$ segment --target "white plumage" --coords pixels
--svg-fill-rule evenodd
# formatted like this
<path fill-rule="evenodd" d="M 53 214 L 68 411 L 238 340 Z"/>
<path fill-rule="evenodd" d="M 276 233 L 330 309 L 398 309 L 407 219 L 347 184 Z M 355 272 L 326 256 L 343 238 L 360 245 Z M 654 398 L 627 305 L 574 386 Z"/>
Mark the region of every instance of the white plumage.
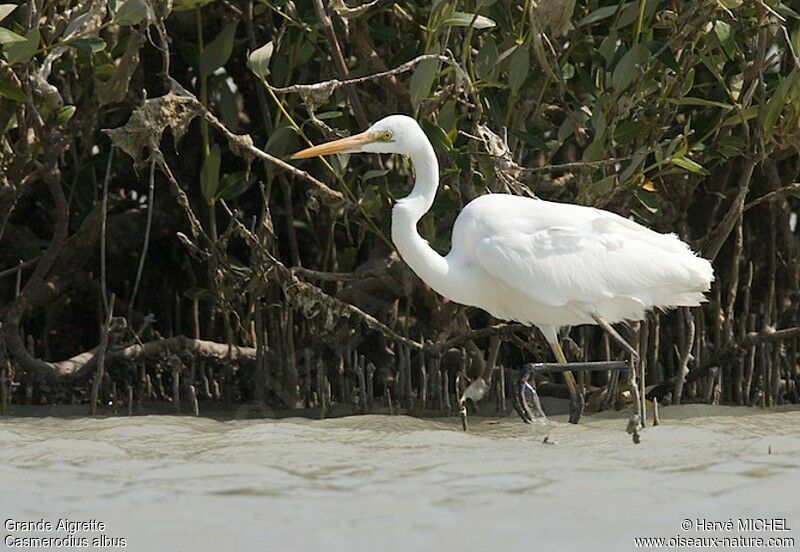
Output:
<path fill-rule="evenodd" d="M 453 248 L 448 257 L 459 263 L 479 281 L 474 303 L 499 318 L 542 326 L 562 326 L 594 323 L 593 314 L 612 322 L 642 319 L 647 309 L 699 305 L 713 278 L 710 262 L 693 254 L 687 245 L 672 234 L 660 234 L 613 213 L 593 208 L 500 194 L 490 194 L 476 199 L 467 205 L 456 221 L 453 232 Z"/>
<path fill-rule="evenodd" d="M 460 212 L 453 229 L 451 250 L 445 257 L 433 250 L 417 231 L 417 223 L 433 204 L 439 181 L 439 166 L 433 148 L 417 122 L 407 116 L 395 115 L 382 119 L 361 134 L 303 150 L 292 157 L 298 159 L 334 153 L 355 152 L 394 153 L 410 156 L 417 176 L 411 194 L 397 202 L 392 213 L 392 238 L 401 256 L 417 275 L 441 295 L 456 302 L 481 308 L 496 317 L 538 326 L 560 362 L 567 362 L 556 338 L 560 326 L 599 323 L 612 332 L 608 323 L 642 319 L 648 309 L 699 305 L 714 278 L 710 262 L 697 256 L 673 234 L 661 234 L 606 210 L 502 194 L 489 194 L 473 200 Z M 571 421 L 578 421 L 581 403 L 571 373 L 564 373 L 574 401 Z M 479 390 L 465 396 L 480 398 L 487 385 L 479 381 Z"/>

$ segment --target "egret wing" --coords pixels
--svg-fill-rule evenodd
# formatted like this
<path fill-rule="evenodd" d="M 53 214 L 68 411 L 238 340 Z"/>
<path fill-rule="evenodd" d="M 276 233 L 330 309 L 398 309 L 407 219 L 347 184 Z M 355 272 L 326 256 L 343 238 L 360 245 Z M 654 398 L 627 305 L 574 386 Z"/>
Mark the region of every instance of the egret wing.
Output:
<path fill-rule="evenodd" d="M 526 224 L 514 224 L 513 220 L 501 225 L 494 224 L 476 244 L 475 261 L 495 278 L 543 305 L 561 306 L 573 303 L 596 305 L 619 299 L 635 300 L 645 307 L 690 304 L 697 304 L 698 292 L 706 291 L 711 278 L 711 270 L 708 262 L 695 256 L 676 236 L 657 233 L 621 217 L 596 210 L 597 217 L 577 221 L 576 225 L 558 225 L 527 232 Z"/>

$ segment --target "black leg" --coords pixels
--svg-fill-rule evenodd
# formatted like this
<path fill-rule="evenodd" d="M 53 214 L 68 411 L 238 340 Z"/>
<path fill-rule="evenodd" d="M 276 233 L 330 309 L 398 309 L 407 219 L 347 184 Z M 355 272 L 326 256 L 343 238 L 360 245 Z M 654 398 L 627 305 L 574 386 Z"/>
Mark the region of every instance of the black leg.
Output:
<path fill-rule="evenodd" d="M 521 368 L 514 382 L 513 405 L 520 418 L 527 423 L 533 423 L 535 417 L 527 399 L 530 394 L 533 403 L 538 412 L 544 420 L 547 420 L 540 403 L 533 379 L 536 372 L 561 372 L 567 377 L 572 377 L 572 371 L 619 371 L 628 369 L 628 363 L 624 361 L 601 361 L 597 362 L 557 363 L 527 364 Z M 583 410 L 584 399 L 574 386 L 576 393 L 570 392 L 570 423 L 577 423 Z"/>
<path fill-rule="evenodd" d="M 572 372 L 568 370 L 563 372 L 564 379 L 570 395 L 570 411 L 569 422 L 573 424 L 578 424 L 582 414 L 584 405 L 584 399 Z M 557 338 L 553 341 L 548 340 L 555 357 L 558 363 L 567 365 L 569 364 Z"/>
<path fill-rule="evenodd" d="M 513 403 L 514 408 L 523 421 L 530 424 L 534 422 L 534 415 L 530 408 L 527 398 L 528 393 L 532 396 L 533 403 L 542 419 L 546 422 L 547 418 L 543 411 L 533 379 L 533 372 L 532 365 L 528 364 L 521 368 L 514 384 Z"/>
<path fill-rule="evenodd" d="M 565 372 L 564 375 L 570 394 L 570 398 L 569 409 L 570 413 L 569 418 L 569 423 L 574 424 L 578 424 L 582 415 L 585 404 L 585 400 L 577 385 L 574 377 L 571 372 Z"/>
<path fill-rule="evenodd" d="M 601 317 L 593 314 L 593 318 L 601 328 L 605 331 L 619 344 L 628 352 L 629 352 L 634 360 L 638 360 L 639 356 L 636 350 L 615 330 L 611 324 Z"/>

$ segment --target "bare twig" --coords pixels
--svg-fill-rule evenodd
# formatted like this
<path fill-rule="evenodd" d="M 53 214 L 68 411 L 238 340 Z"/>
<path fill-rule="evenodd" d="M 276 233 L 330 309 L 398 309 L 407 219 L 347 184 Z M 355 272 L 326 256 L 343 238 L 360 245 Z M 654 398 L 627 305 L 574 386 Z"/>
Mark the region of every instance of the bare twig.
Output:
<path fill-rule="evenodd" d="M 634 155 L 610 158 L 596 161 L 580 161 L 557 164 L 550 164 L 537 167 L 525 167 L 512 162 L 505 158 L 488 152 L 474 152 L 475 155 L 491 158 L 493 161 L 498 162 L 524 174 L 537 174 L 591 168 L 603 167 L 615 164 L 622 161 L 630 160 Z M 460 134 L 479 140 L 480 139 L 462 131 L 459 131 Z"/>
<path fill-rule="evenodd" d="M 317 194 L 326 200 L 326 204 L 333 207 L 340 205 L 350 208 L 355 206 L 339 192 L 332 189 L 306 172 L 299 169 L 269 154 L 254 146 L 252 140 L 249 135 L 238 135 L 232 132 L 215 116 L 204 107 L 196 98 L 192 97 L 193 101 L 205 120 L 227 138 L 233 150 L 242 154 L 264 160 L 281 168 L 301 179 L 313 185 Z"/>
<path fill-rule="evenodd" d="M 678 372 L 676 379 L 672 400 L 672 405 L 677 405 L 681 403 L 682 394 L 685 381 L 688 370 L 688 365 L 691 359 L 691 354 L 695 338 L 695 322 L 690 310 L 685 307 L 682 310 L 682 318 L 685 322 L 680 325 L 679 331 L 683 330 L 683 343 L 680 349 L 680 358 Z"/>
<path fill-rule="evenodd" d="M 362 272 L 341 273 L 337 272 L 327 272 L 314 270 L 301 267 L 293 267 L 290 269 L 293 274 L 301 276 L 305 279 L 322 281 L 327 282 L 342 282 L 357 281 L 369 278 L 383 276 L 389 273 L 387 269 L 366 270 Z"/>
<path fill-rule="evenodd" d="M 92 383 L 89 410 L 89 415 L 96 415 L 97 403 L 100 386 L 104 377 L 105 363 L 106 355 L 108 344 L 110 323 L 112 318 L 115 300 L 115 295 L 112 293 L 109 303 L 105 320 L 101 329 L 101 335 L 97 361 L 97 366 L 93 382 Z"/>
<path fill-rule="evenodd" d="M 435 60 L 453 65 L 454 61 L 452 57 L 439 54 L 425 54 L 417 57 L 392 69 L 365 76 L 340 80 L 336 79 L 312 84 L 302 84 L 285 87 L 270 87 L 275 93 L 305 93 L 312 92 L 321 88 L 325 88 L 330 87 L 332 91 L 342 86 L 355 85 L 407 72 L 423 61 L 430 60 Z"/>
<path fill-rule="evenodd" d="M 27 350 L 20 335 L 19 327 L 22 317 L 27 309 L 30 296 L 39 291 L 47 274 L 62 250 L 68 234 L 69 206 L 61 185 L 61 173 L 58 167 L 59 156 L 68 143 L 60 133 L 54 132 L 44 138 L 48 155 L 41 170 L 42 178 L 46 183 L 55 205 L 55 213 L 54 232 L 48 247 L 39 260 L 32 274 L 14 301 L 0 309 L 0 321 L 2 321 L 2 334 L 8 350 L 21 365 L 49 371 L 49 364 L 38 360 Z"/>
<path fill-rule="evenodd" d="M 106 231 L 108 198 L 108 190 L 115 147 L 112 145 L 110 149 L 107 163 L 102 192 L 101 209 L 100 249 L 100 254 L 101 264 L 100 268 L 101 276 L 101 286 L 102 298 L 105 311 L 108 312 L 109 308 L 107 291 L 106 270 Z"/>
<path fill-rule="evenodd" d="M 752 332 L 748 333 L 741 346 L 745 348 L 767 342 L 775 342 L 792 339 L 800 337 L 800 327 L 793 327 L 779 330 L 773 330 L 767 329 L 760 332 Z"/>
<path fill-rule="evenodd" d="M 800 192 L 800 183 L 795 182 L 767 193 L 747 203 L 744 207 L 745 212 L 752 208 L 769 200 L 778 194 L 789 193 L 795 193 Z"/>
<path fill-rule="evenodd" d="M 327 36 L 331 49 L 331 54 L 338 73 L 341 79 L 345 79 L 350 75 L 338 40 L 331 19 L 326 10 L 321 0 L 314 0 L 314 4 L 317 15 Z M 346 92 L 357 122 L 362 128 L 368 126 L 368 121 L 366 115 L 353 85 L 346 85 Z"/>
<path fill-rule="evenodd" d="M 727 296 L 727 306 L 724 317 L 725 339 L 727 343 L 733 342 L 734 336 L 734 309 L 738 292 L 740 265 L 743 253 L 743 215 L 741 215 L 736 224 L 734 250 L 729 281 L 729 286 Z M 717 307 L 721 310 L 721 304 Z M 721 290 L 718 285 L 717 290 Z"/>
<path fill-rule="evenodd" d="M 324 307 L 332 314 L 342 316 L 355 316 L 361 319 L 367 327 L 380 332 L 386 337 L 398 343 L 406 345 L 415 350 L 422 350 L 422 344 L 400 335 L 384 324 L 355 306 L 328 295 L 314 285 L 300 280 L 282 263 L 270 253 L 250 230 L 245 227 L 237 218 L 232 216 L 232 222 L 239 234 L 253 249 L 262 255 L 262 259 L 270 265 L 269 270 L 259 270 L 259 276 L 250 282 L 251 287 L 256 286 L 265 281 L 267 277 L 277 275 L 284 285 L 284 292 L 287 298 L 301 304 L 310 300 Z M 222 206 L 227 208 L 223 201 Z M 228 210 L 228 214 L 234 214 Z"/>
<path fill-rule="evenodd" d="M 754 158 L 748 158 L 745 162 L 738 184 L 738 192 L 729 209 L 718 226 L 708 233 L 704 239 L 701 249 L 705 258 L 712 260 L 716 257 L 728 237 L 736 222 L 741 216 L 744 210 L 745 200 L 750 188 L 750 181 L 756 162 Z"/>
<path fill-rule="evenodd" d="M 35 257 L 35 258 L 20 262 L 17 266 L 10 268 L 0 272 L 0 278 L 16 274 L 20 272 L 26 268 L 38 262 L 41 257 Z"/>
<path fill-rule="evenodd" d="M 791 54 L 793 60 L 796 68 L 800 68 L 800 59 L 794 49 L 792 40 L 791 39 L 786 25 L 780 25 L 780 27 L 788 49 Z"/>
<path fill-rule="evenodd" d="M 469 341 L 482 338 L 495 336 L 508 337 L 512 336 L 515 332 L 529 329 L 529 326 L 522 324 L 498 324 L 488 327 L 475 330 L 470 330 L 457 334 L 441 344 L 431 344 L 427 347 L 426 351 L 434 354 L 438 354 Z"/>
<path fill-rule="evenodd" d="M 142 249 L 137 270 L 134 286 L 130 296 L 128 308 L 129 312 L 133 310 L 133 308 L 143 272 L 149 246 L 151 228 L 154 205 L 155 179 L 155 171 L 156 159 L 154 156 L 151 160 L 149 179 L 147 214 L 147 219 Z"/>

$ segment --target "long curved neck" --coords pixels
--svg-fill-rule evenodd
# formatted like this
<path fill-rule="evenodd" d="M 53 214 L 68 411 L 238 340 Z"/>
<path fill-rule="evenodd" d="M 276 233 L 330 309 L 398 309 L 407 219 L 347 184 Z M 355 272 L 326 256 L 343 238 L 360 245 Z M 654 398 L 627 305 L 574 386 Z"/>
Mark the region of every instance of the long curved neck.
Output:
<path fill-rule="evenodd" d="M 402 258 L 418 276 L 440 294 L 449 296 L 448 289 L 454 282 L 448 278 L 449 266 L 447 259 L 438 254 L 418 233 L 417 224 L 420 219 L 432 206 L 439 183 L 439 170 L 437 158 L 431 145 L 426 140 L 419 148 L 410 153 L 416 176 L 415 185 L 410 195 L 398 201 L 392 211 L 392 238 Z"/>

